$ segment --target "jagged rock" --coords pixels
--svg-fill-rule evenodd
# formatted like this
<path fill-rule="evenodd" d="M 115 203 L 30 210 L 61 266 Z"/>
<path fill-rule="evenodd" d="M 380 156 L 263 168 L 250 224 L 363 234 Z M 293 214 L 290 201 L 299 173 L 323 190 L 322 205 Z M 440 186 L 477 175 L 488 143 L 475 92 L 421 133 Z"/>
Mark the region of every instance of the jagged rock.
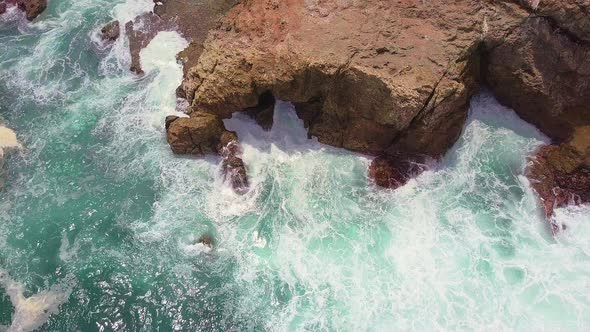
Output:
<path fill-rule="evenodd" d="M 400 153 L 394 154 L 382 155 L 375 158 L 371 163 L 369 170 L 369 177 L 380 187 L 395 189 L 404 185 L 412 178 L 424 172 L 427 168 L 425 159 L 423 156 Z"/>
<path fill-rule="evenodd" d="M 590 163 L 587 149 L 590 144 L 590 64 L 590 3 L 586 1 L 567 1 L 545 0 L 528 2 L 535 14 L 500 38 L 487 40 L 484 61 L 484 78 L 499 100 L 516 111 L 525 120 L 533 124 L 553 140 L 553 144 L 540 149 L 527 173 L 533 187 L 542 201 L 545 214 L 550 220 L 554 208 L 568 204 L 579 204 L 590 200 Z M 553 223 L 553 231 L 558 232 L 558 226 Z"/>
<path fill-rule="evenodd" d="M 570 142 L 559 145 L 550 145 L 542 147 L 538 152 L 528 169 L 527 174 L 532 186 L 540 197 L 546 217 L 551 219 L 554 209 L 569 204 L 578 204 L 590 202 L 590 126 L 577 128 Z M 559 231 L 558 226 L 552 222 L 553 232 Z"/>
<path fill-rule="evenodd" d="M 241 149 L 237 140 L 235 139 L 226 144 L 222 150 L 223 161 L 222 162 L 222 171 L 225 182 L 230 184 L 234 191 L 240 194 L 244 194 L 248 191 L 249 185 L 245 164 L 240 156 L 241 154 Z"/>
<path fill-rule="evenodd" d="M 175 154 L 195 154 L 200 155 L 208 153 L 212 153 L 221 154 L 223 158 L 221 170 L 225 181 L 229 183 L 236 192 L 242 194 L 248 190 L 248 179 L 245 165 L 243 161 L 240 157 L 241 151 L 235 132 L 227 131 L 221 119 L 216 115 L 205 113 L 198 113 L 189 118 L 181 118 L 174 116 L 168 116 L 166 119 L 166 126 L 168 142 Z"/>
<path fill-rule="evenodd" d="M 45 10 L 47 6 L 47 0 L 16 0 L 18 8 L 25 12 L 26 17 L 29 21 L 33 20 Z"/>
<path fill-rule="evenodd" d="M 167 138 L 173 152 L 179 154 L 194 154 L 201 155 L 209 153 L 220 153 L 222 148 L 222 138 L 227 135 L 223 122 L 218 116 L 206 113 L 199 113 L 189 118 L 167 117 L 166 121 L 167 133 Z"/>
<path fill-rule="evenodd" d="M 147 13 L 137 17 L 132 21 L 127 22 L 125 26 L 126 32 L 129 39 L 129 45 L 131 57 L 131 63 L 130 70 L 138 74 L 142 74 L 144 73 L 141 66 L 140 55 L 141 50 L 146 47 L 157 34 L 161 31 L 174 28 L 174 26 L 171 22 L 165 21 L 153 13 Z"/>
<path fill-rule="evenodd" d="M 118 20 L 110 22 L 101 29 L 101 36 L 103 40 L 105 40 L 114 41 L 118 39 L 120 35 L 120 24 Z"/>
<path fill-rule="evenodd" d="M 490 0 L 480 1 L 460 0 L 441 4 L 428 1 L 307 1 L 303 0 L 281 1 L 252 0 L 240 2 L 230 9 L 217 27 L 211 29 L 205 42 L 192 44 L 178 56 L 185 65 L 185 79 L 176 94 L 189 100 L 191 117 L 206 112 L 228 119 L 234 112 L 245 111 L 258 116 L 262 95 L 269 94 L 279 99 L 293 102 L 310 135 L 316 136 L 320 142 L 373 155 L 384 155 L 373 162 L 371 173 L 378 183 L 396 186 L 405 181 L 410 159 L 395 159 L 401 155 L 422 155 L 437 158 L 446 152 L 459 136 L 467 114 L 468 102 L 482 81 L 488 84 L 502 102 L 554 139 L 556 146 L 547 149 L 565 152 L 565 143 L 571 146 L 574 133 L 590 123 L 590 71 L 589 67 L 590 5 L 587 1 Z M 160 12 L 183 5 L 172 1 L 166 1 Z M 563 187 L 577 187 L 573 184 L 555 180 Z M 556 159 L 547 157 L 541 152 L 539 160 Z M 206 28 L 194 33 L 201 38 Z M 191 28 L 180 24 L 180 30 Z"/>
<path fill-rule="evenodd" d="M 509 35 L 503 38 L 502 43 L 492 48 L 486 56 L 485 78 L 494 93 L 501 102 L 511 107 L 525 120 L 533 124 L 558 143 L 567 141 L 576 127 L 590 124 L 590 60 L 590 43 L 575 40 L 553 25 L 547 17 L 533 17 L 516 29 Z M 586 17 L 590 21 L 590 13 Z"/>
<path fill-rule="evenodd" d="M 477 58 L 473 57 L 481 34 L 480 3 L 464 1 L 457 5 L 440 6 L 423 2 L 419 4 L 373 1 L 346 4 L 336 1 L 325 1 L 318 5 L 303 1 L 277 2 L 271 6 L 265 1 L 250 1 L 238 4 L 228 13 L 221 27 L 211 32 L 197 65 L 188 71 L 183 87 L 193 109 L 211 112 L 224 117 L 256 106 L 262 94 L 269 91 L 278 98 L 302 105 L 321 102 L 316 114 L 306 120 L 310 133 L 324 143 L 357 151 L 378 154 L 388 149 L 416 151 L 439 157 L 454 142 L 460 133 L 467 109 L 467 101 L 477 88 Z M 410 139 L 417 130 L 426 136 L 420 140 Z M 446 123 L 442 127 L 439 119 L 444 119 Z"/>
<path fill-rule="evenodd" d="M 274 111 L 276 100 L 270 91 L 262 94 L 259 98 L 258 104 L 253 107 L 245 109 L 243 112 L 255 120 L 263 129 L 267 131 L 272 128 L 274 115 Z"/>
<path fill-rule="evenodd" d="M 197 243 L 203 244 L 205 246 L 209 248 L 212 248 L 214 245 L 214 241 L 212 236 L 208 234 L 203 234 L 197 241 Z"/>

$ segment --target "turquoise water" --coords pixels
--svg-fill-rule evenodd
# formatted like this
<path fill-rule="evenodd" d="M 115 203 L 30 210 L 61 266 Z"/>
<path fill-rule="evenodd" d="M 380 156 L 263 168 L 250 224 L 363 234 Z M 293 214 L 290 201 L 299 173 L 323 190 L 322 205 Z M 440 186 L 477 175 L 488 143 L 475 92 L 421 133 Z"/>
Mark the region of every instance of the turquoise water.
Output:
<path fill-rule="evenodd" d="M 376 189 L 365 176 L 369 158 L 310 141 L 288 103 L 278 105 L 272 132 L 264 132 L 240 114 L 225 123 L 240 134 L 253 188 L 246 196 L 237 196 L 219 177 L 219 157 L 183 158 L 172 156 L 164 138 L 163 118 L 176 112 L 174 90 L 183 76 L 173 56 L 187 44 L 174 32 L 161 33 L 141 55 L 146 77 L 138 78 L 127 70 L 129 62 L 124 37 L 111 48 L 98 42 L 97 30 L 114 17 L 125 21 L 150 8 L 153 1 L 54 0 L 39 21 L 29 26 L 14 12 L 0 19 L 0 118 L 16 131 L 26 150 L 7 159 L 0 205 L 0 331 L 26 331 L 38 328 L 42 331 L 261 330 L 277 331 L 438 330 L 540 330 L 585 331 L 590 327 L 590 206 L 557 210 L 557 220 L 568 225 L 568 231 L 552 238 L 523 172 L 527 156 L 547 139 L 484 92 L 473 99 L 469 120 L 461 139 L 440 164 L 397 191 Z M 213 251 L 194 242 L 205 232 L 217 241 Z"/>

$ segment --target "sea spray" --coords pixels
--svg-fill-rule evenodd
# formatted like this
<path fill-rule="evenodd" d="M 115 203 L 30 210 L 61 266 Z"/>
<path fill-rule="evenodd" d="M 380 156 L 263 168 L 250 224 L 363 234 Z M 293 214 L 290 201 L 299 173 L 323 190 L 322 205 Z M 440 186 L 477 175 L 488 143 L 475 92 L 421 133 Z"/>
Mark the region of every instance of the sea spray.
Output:
<path fill-rule="evenodd" d="M 253 121 L 237 114 L 225 124 L 238 132 L 253 188 L 244 196 L 236 195 L 219 176 L 220 157 L 174 157 L 165 141 L 164 117 L 176 111 L 174 91 L 183 73 L 173 54 L 187 43 L 171 31 L 160 34 L 142 53 L 145 76 L 130 74 L 125 34 L 112 45 L 97 45 L 93 37 L 104 23 L 116 18 L 123 22 L 151 8 L 151 1 L 138 1 L 51 1 L 44 23 L 36 23 L 23 34 L 15 28 L 0 28 L 0 110 L 10 125 L 16 129 L 30 153 L 6 163 L 11 179 L 0 201 L 0 263 L 21 286 L 24 300 L 54 289 L 51 285 L 68 285 L 70 274 L 77 280 L 64 293 L 72 292 L 40 330 L 258 330 L 281 331 L 314 330 L 588 330 L 590 306 L 587 299 L 590 243 L 587 207 L 558 209 L 555 216 L 569 227 L 555 238 L 550 235 L 535 196 L 523 174 L 528 155 L 548 140 L 485 92 L 474 98 L 464 134 L 440 165 L 394 191 L 375 188 L 366 175 L 369 157 L 320 144 L 307 138 L 306 130 L 288 102 L 277 105 L 273 130 L 264 133 Z M 1 312 L 15 312 L 6 290 L 0 300 Z M 215 238 L 212 250 L 197 243 L 203 233 Z M 0 315 L 0 325 L 11 326 L 13 318 Z"/>

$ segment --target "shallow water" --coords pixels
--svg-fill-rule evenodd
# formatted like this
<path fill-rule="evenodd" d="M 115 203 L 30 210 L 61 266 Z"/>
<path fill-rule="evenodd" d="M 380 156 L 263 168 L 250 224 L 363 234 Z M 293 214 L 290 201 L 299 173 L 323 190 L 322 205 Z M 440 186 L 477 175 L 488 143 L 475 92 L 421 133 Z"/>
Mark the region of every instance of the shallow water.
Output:
<path fill-rule="evenodd" d="M 163 32 L 141 53 L 146 76 L 139 79 L 128 71 L 129 60 L 124 37 L 112 47 L 101 45 L 96 31 L 113 17 L 125 21 L 151 8 L 152 1 L 53 0 L 39 22 L 29 25 L 14 12 L 0 19 L 0 117 L 17 132 L 26 150 L 7 159 L 4 188 L 0 196 L 0 330 L 25 331 L 40 327 L 41 331 L 206 330 L 544 330 L 585 331 L 590 327 L 590 206 L 556 210 L 557 219 L 569 227 L 565 233 L 552 237 L 523 172 L 527 156 L 548 139 L 484 92 L 473 99 L 468 123 L 460 140 L 440 164 L 397 191 L 376 189 L 367 178 L 368 158 L 311 141 L 288 103 L 278 105 L 273 129 L 266 133 L 240 114 L 225 122 L 228 128 L 238 131 L 253 186 L 248 194 L 238 197 L 219 177 L 219 157 L 195 158 L 173 157 L 164 138 L 164 116 L 177 112 L 174 91 L 183 75 L 173 56 L 187 44 L 174 32 Z M 194 243 L 204 232 L 212 235 L 217 243 L 213 251 Z"/>

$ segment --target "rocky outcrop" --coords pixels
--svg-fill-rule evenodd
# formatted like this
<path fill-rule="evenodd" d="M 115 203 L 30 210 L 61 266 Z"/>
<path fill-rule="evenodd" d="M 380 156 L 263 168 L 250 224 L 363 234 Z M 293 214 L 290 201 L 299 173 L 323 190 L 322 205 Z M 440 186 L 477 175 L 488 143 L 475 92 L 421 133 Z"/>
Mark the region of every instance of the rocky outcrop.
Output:
<path fill-rule="evenodd" d="M 37 17 L 46 9 L 47 5 L 47 0 L 8 0 L 4 1 L 0 1 L 0 14 L 4 14 L 6 12 L 9 5 L 15 5 L 21 10 L 25 13 L 26 18 L 30 21 L 34 20 Z"/>
<path fill-rule="evenodd" d="M 20 9 L 25 12 L 26 18 L 30 21 L 34 20 L 38 16 L 46 9 L 47 5 L 47 0 L 17 0 L 17 4 Z"/>
<path fill-rule="evenodd" d="M 568 1 L 545 0 L 528 3 L 533 15 L 501 38 L 487 40 L 484 56 L 484 78 L 500 101 L 512 108 L 525 120 L 533 124 L 552 139 L 554 144 L 540 149 L 527 173 L 543 204 L 545 215 L 550 219 L 555 208 L 570 203 L 577 204 L 590 201 L 590 164 L 587 148 L 590 142 L 590 61 L 590 3 L 586 1 Z M 558 231 L 557 226 L 553 224 L 553 231 Z"/>
<path fill-rule="evenodd" d="M 119 21 L 112 21 L 104 26 L 101 30 L 101 38 L 106 41 L 115 41 L 119 38 L 120 34 L 120 25 Z"/>
<path fill-rule="evenodd" d="M 128 36 L 131 59 L 131 63 L 130 70 L 138 74 L 142 74 L 144 73 L 141 66 L 140 55 L 141 50 L 146 47 L 157 34 L 160 31 L 171 29 L 173 29 L 172 23 L 162 19 L 158 16 L 152 13 L 148 13 L 137 17 L 132 21 L 127 22 L 125 26 L 126 34 Z"/>
<path fill-rule="evenodd" d="M 195 63 L 203 49 L 202 45 L 210 29 L 212 29 L 225 12 L 231 8 L 238 0 L 201 1 L 197 2 L 188 0 L 172 0 L 168 1 L 154 1 L 154 11 L 138 16 L 132 21 L 125 23 L 126 33 L 129 38 L 129 44 L 131 56 L 131 65 L 130 70 L 138 74 L 143 74 L 140 61 L 140 52 L 160 31 L 169 30 L 179 31 L 190 43 L 188 48 L 178 55 L 178 59 L 185 64 L 185 69 Z"/>
<path fill-rule="evenodd" d="M 503 103 L 516 110 L 522 118 L 534 124 L 554 140 L 555 145 L 542 149 L 530 174 L 546 185 L 534 186 L 543 198 L 549 187 L 562 189 L 579 197 L 586 168 L 583 153 L 571 154 L 575 134 L 590 124 L 590 101 L 589 2 L 577 0 L 513 0 L 449 1 L 442 4 L 428 1 L 313 1 L 297 0 L 279 1 L 249 0 L 234 4 L 217 26 L 210 25 L 192 31 L 197 40 L 203 40 L 204 32 L 211 29 L 206 40 L 189 46 L 178 58 L 185 64 L 185 80 L 176 93 L 190 102 L 188 113 L 195 118 L 206 112 L 226 119 L 236 112 L 246 112 L 268 129 L 272 124 L 272 110 L 265 101 L 268 96 L 292 102 L 310 134 L 325 144 L 379 156 L 372 163 L 369 173 L 380 186 L 397 187 L 422 170 L 422 158 L 439 158 L 457 140 L 466 119 L 468 102 L 481 83 L 487 84 Z M 163 13 L 185 3 L 166 1 L 160 9 Z M 554 166 L 558 158 L 571 160 L 572 169 Z M 190 25 L 179 24 L 181 31 L 191 29 Z M 176 17 L 183 17 L 176 8 Z"/>
<path fill-rule="evenodd" d="M 256 106 L 262 94 L 269 92 L 277 98 L 293 102 L 307 114 L 305 121 L 311 134 L 326 144 L 372 154 L 398 150 L 423 153 L 434 156 L 442 155 L 459 135 L 465 119 L 469 97 L 477 90 L 477 74 L 479 66 L 475 55 L 481 33 L 480 3 L 468 1 L 441 10 L 437 4 L 371 1 L 361 3 L 326 1 L 319 6 L 303 1 L 289 1 L 270 4 L 265 1 L 250 1 L 238 4 L 229 12 L 220 28 L 213 31 L 196 66 L 190 69 L 183 84 L 184 95 L 191 101 L 191 109 L 229 117 L 233 112 L 246 110 Z"/>
<path fill-rule="evenodd" d="M 379 186 L 394 189 L 403 186 L 412 178 L 422 173 L 427 169 L 426 160 L 425 156 L 416 155 L 412 155 L 397 153 L 397 154 L 377 156 L 372 162 L 369 168 L 369 177 Z"/>
<path fill-rule="evenodd" d="M 167 140 L 173 152 L 177 154 L 190 154 L 194 155 L 215 154 L 220 154 L 223 156 L 222 167 L 222 173 L 224 180 L 230 184 L 237 193 L 245 193 L 248 189 L 248 182 L 246 168 L 241 158 L 241 150 L 235 132 L 227 131 L 221 119 L 216 115 L 204 113 L 198 113 L 189 118 L 182 118 L 174 116 L 167 116 L 166 121 Z"/>
<path fill-rule="evenodd" d="M 559 145 L 551 145 L 542 147 L 539 151 L 528 169 L 527 175 L 531 180 L 532 186 L 540 196 L 546 217 L 551 219 L 554 209 L 569 204 L 578 204 L 590 202 L 590 126 L 578 128 L 570 142 Z M 559 231 L 559 226 L 552 221 L 552 228 L 554 232 Z"/>

